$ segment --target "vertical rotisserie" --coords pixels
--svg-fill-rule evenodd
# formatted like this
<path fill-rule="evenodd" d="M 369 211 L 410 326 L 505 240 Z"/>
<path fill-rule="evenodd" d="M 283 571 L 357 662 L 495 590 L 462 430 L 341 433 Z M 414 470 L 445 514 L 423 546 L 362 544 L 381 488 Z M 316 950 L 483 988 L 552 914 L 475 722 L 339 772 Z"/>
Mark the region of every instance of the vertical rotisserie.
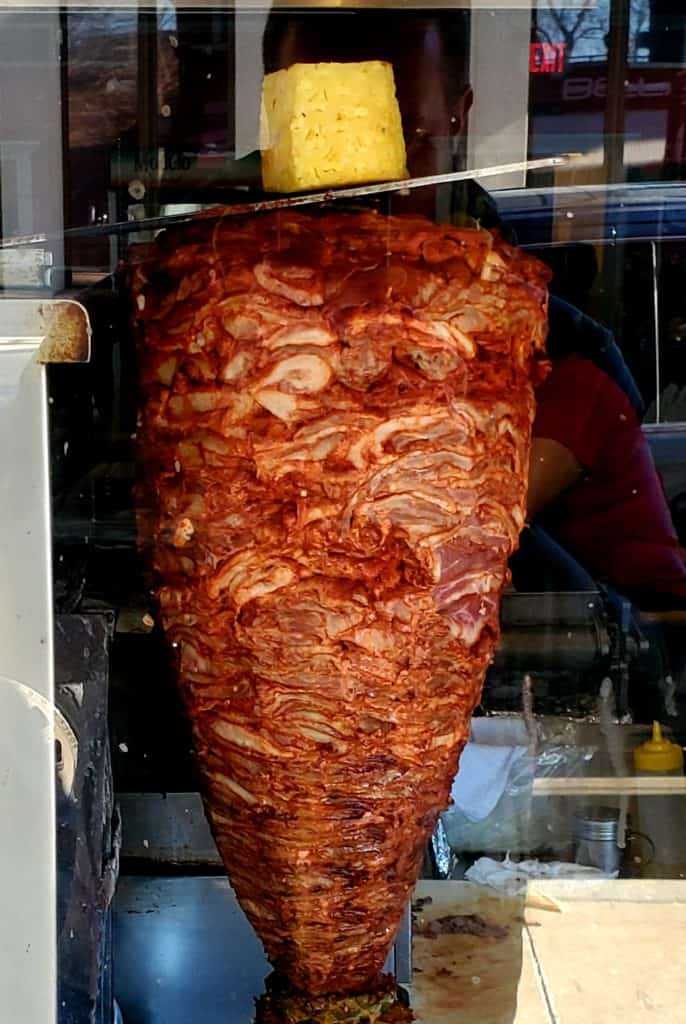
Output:
<path fill-rule="evenodd" d="M 444 807 L 497 638 L 499 601 L 524 517 L 533 387 L 545 371 L 546 271 L 487 231 L 441 226 L 419 217 L 386 217 L 372 213 L 274 214 L 240 218 L 202 218 L 184 229 L 166 232 L 133 270 L 141 366 L 141 520 L 143 536 L 152 544 L 162 622 L 178 652 L 180 684 L 192 723 L 209 816 L 233 887 L 278 972 L 308 996 L 366 991 L 384 963 L 437 816 Z"/>

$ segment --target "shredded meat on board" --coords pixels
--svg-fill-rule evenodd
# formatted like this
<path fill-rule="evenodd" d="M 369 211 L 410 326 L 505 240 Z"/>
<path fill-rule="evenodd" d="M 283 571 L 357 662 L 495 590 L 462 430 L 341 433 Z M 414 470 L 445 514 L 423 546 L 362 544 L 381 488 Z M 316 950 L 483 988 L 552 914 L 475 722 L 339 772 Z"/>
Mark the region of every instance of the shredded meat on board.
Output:
<path fill-rule="evenodd" d="M 133 268 L 141 361 L 141 531 L 152 542 L 163 628 L 178 650 L 180 686 L 189 712 L 213 830 L 233 887 L 276 969 L 309 995 L 363 991 L 385 961 L 437 816 L 448 804 L 450 786 L 497 639 L 499 599 L 507 578 L 507 562 L 523 525 L 533 399 L 532 387 L 545 373 L 546 270 L 487 231 L 438 226 L 422 218 L 347 213 L 316 215 L 284 213 L 223 220 L 200 219 L 182 231 L 163 233 Z"/>
<path fill-rule="evenodd" d="M 501 939 L 508 936 L 509 928 L 492 924 L 483 919 L 480 914 L 470 914 L 466 915 L 449 915 L 438 918 L 426 923 L 415 924 L 414 933 L 429 939 L 434 939 L 445 934 L 466 934 L 486 938 L 494 938 Z"/>

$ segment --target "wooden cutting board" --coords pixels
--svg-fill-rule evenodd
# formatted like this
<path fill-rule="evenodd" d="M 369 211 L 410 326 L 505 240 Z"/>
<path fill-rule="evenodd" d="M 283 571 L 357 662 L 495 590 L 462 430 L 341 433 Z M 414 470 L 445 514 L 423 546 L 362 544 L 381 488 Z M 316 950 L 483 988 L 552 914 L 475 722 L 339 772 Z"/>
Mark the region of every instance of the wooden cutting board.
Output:
<path fill-rule="evenodd" d="M 604 880 L 600 882 L 538 881 L 535 889 L 559 903 L 561 914 L 525 906 L 524 897 L 504 898 L 485 889 L 460 882 L 421 882 L 415 896 L 433 900 L 419 915 L 420 923 L 448 915 L 479 914 L 487 923 L 508 927 L 506 938 L 486 938 L 469 935 L 444 935 L 434 939 L 415 936 L 412 1004 L 419 1024 L 611 1024 L 645 1024 L 648 1019 L 660 1024 L 683 1024 L 686 1020 L 686 991 L 683 944 L 686 933 L 686 880 Z"/>
<path fill-rule="evenodd" d="M 460 882 L 421 882 L 417 888 L 416 897 L 433 900 L 418 916 L 418 925 L 448 915 L 478 914 L 489 924 L 508 928 L 506 938 L 487 938 L 470 935 L 444 935 L 431 939 L 415 935 L 413 946 L 413 974 L 412 1006 L 419 1024 L 550 1024 L 543 997 L 539 991 L 533 957 L 524 927 L 525 897 L 501 897 L 483 888 Z"/>

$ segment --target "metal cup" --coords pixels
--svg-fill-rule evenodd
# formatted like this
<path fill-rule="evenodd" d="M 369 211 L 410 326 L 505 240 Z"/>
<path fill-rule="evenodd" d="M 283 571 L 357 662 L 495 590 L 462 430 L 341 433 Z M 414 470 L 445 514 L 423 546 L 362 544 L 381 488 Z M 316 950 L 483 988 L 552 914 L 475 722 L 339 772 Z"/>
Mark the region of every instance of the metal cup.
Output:
<path fill-rule="evenodd" d="M 619 809 L 602 806 L 592 806 L 576 813 L 574 819 L 574 831 L 575 863 L 596 868 L 609 875 L 619 873 L 624 852 L 618 845 Z"/>

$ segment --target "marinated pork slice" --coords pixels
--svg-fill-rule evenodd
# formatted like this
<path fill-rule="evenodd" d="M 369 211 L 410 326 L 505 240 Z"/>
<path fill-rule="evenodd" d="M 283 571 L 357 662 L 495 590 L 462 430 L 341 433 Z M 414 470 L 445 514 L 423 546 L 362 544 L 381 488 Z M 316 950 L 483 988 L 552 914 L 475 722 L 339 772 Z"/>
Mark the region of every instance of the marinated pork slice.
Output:
<path fill-rule="evenodd" d="M 498 635 L 499 600 L 524 516 L 534 385 L 545 373 L 546 271 L 491 232 L 438 226 L 424 219 L 357 214 L 300 215 L 281 213 L 234 219 L 201 219 L 182 231 L 164 233 L 133 273 L 141 363 L 141 525 L 152 546 L 163 626 L 178 655 L 179 681 L 192 724 L 210 820 L 233 887 L 277 971 L 308 996 L 363 991 L 373 983 L 391 945 L 437 816 L 443 810 Z"/>

